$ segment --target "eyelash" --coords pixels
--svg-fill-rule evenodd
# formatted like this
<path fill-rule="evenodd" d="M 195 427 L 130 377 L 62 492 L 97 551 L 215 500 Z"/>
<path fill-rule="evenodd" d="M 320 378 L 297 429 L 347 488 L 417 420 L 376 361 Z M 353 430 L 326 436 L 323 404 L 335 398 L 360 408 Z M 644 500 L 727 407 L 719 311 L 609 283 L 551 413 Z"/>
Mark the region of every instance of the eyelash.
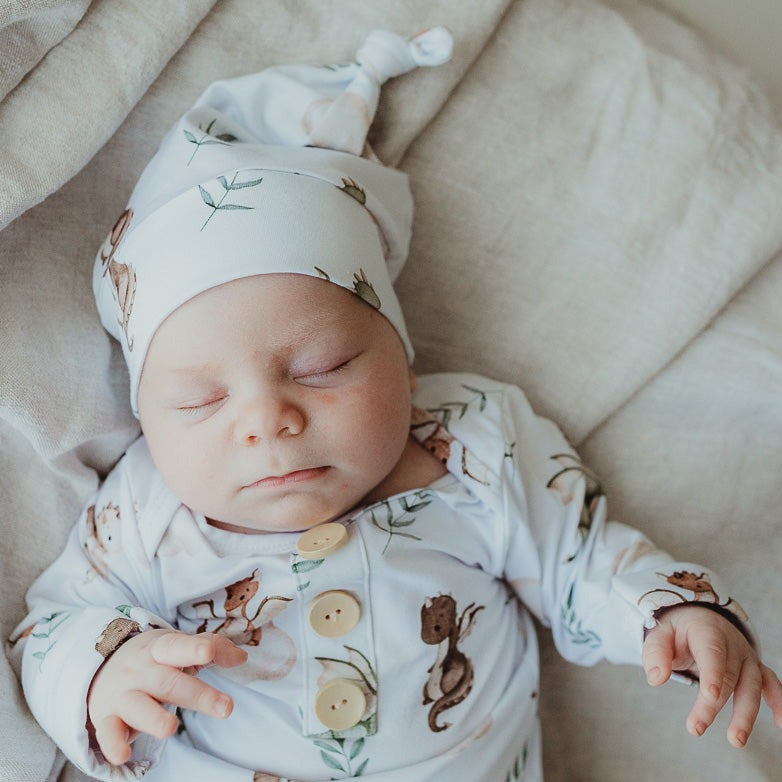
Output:
<path fill-rule="evenodd" d="M 226 398 L 224 396 L 202 403 L 177 407 L 177 410 L 188 415 L 195 415 L 223 401 Z"/>
<path fill-rule="evenodd" d="M 203 403 L 191 405 L 185 405 L 177 407 L 177 410 L 187 415 L 197 415 L 224 401 L 225 395 Z M 352 360 L 352 358 L 330 369 L 295 378 L 298 383 L 309 378 L 328 378 L 339 374 L 346 371 Z"/>
<path fill-rule="evenodd" d="M 352 360 L 350 359 L 330 369 L 301 376 L 302 377 L 294 378 L 299 382 L 309 379 L 318 378 L 327 378 L 339 374 L 347 369 Z"/>

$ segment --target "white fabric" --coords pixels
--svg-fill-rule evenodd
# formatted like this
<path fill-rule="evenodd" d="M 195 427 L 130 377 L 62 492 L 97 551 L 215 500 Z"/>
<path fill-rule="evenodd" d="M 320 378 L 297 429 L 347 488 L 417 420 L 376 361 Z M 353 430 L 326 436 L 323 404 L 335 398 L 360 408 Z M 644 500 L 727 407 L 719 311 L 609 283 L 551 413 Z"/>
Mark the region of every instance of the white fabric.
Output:
<path fill-rule="evenodd" d="M 414 353 L 392 284 L 407 257 L 412 226 L 413 207 L 406 176 L 371 157 L 361 157 L 378 103 L 381 84 L 420 65 L 439 65 L 450 59 L 452 38 L 444 28 L 434 28 L 409 40 L 388 31 L 372 31 L 359 50 L 356 63 L 330 66 L 282 66 L 211 85 L 168 134 L 141 176 L 125 209 L 97 255 L 92 283 L 102 323 L 121 344 L 129 368 L 131 407 L 137 416 L 137 392 L 147 350 L 159 325 L 179 306 L 205 289 L 242 277 L 281 271 L 322 277 L 353 292 L 383 313 L 397 330 L 412 364 Z"/>
<path fill-rule="evenodd" d="M 149 14 L 146 0 L 103 0 L 91 3 L 79 24 L 34 67 L 30 58 L 13 72 L 27 74 L 0 104 L 0 225 L 0 247 L 0 581 L 4 598 L 0 619 L 5 637 L 25 614 L 24 595 L 33 577 L 57 556 L 80 509 L 139 430 L 129 411 L 127 373 L 121 353 L 99 324 L 90 288 L 91 260 L 159 140 L 208 83 L 277 64 L 350 59 L 368 31 L 380 27 L 406 32 L 445 23 L 459 42 L 450 64 L 386 83 L 369 142 L 381 158 L 408 171 L 417 205 L 411 258 L 397 284 L 421 371 L 465 368 L 518 383 L 540 411 L 556 420 L 604 480 L 615 516 L 630 521 L 680 555 L 710 563 L 735 588 L 759 629 L 766 663 L 782 671 L 782 630 L 775 598 L 780 590 L 782 475 L 782 324 L 780 320 L 782 159 L 778 113 L 747 77 L 698 36 L 645 0 L 488 0 L 470 3 L 371 0 L 291 3 L 284 0 L 167 0 Z M 544 631 L 540 699 L 545 772 L 548 782 L 707 779 L 778 782 L 780 737 L 764 706 L 747 747 L 737 752 L 724 740 L 728 712 L 698 741 L 683 728 L 695 692 L 676 685 L 651 694 L 637 668 L 601 664 L 587 670 L 563 661 Z M 0 778 L 23 782 L 57 779 L 63 761 L 32 716 L 7 658 L 0 659 Z M 85 782 L 69 763 L 60 782 Z M 55 27 L 59 38 L 76 20 L 73 13 Z M 29 33 L 38 54 L 47 45 Z"/>
<path fill-rule="evenodd" d="M 516 764 L 524 767 L 524 780 L 542 779 L 537 734 L 538 654 L 530 612 L 552 629 L 560 654 L 585 666 L 602 659 L 638 664 L 643 626 L 654 626 L 654 611 L 661 606 L 701 600 L 728 606 L 731 601 L 713 575 L 690 563 L 675 563 L 637 531 L 605 518 L 606 502 L 598 484 L 551 422 L 536 417 L 519 389 L 472 375 L 434 375 L 422 379 L 411 432 L 446 462 L 450 474 L 431 486 L 397 495 L 346 515 L 347 545 L 324 558 L 304 559 L 295 554 L 298 533 L 246 535 L 215 530 L 171 495 L 156 471 L 143 438 L 136 442 L 106 481 L 73 531 L 66 551 L 30 590 L 31 613 L 20 628 L 24 649 L 23 682 L 35 715 L 75 763 L 101 779 L 132 778 L 144 768 L 148 779 L 247 779 L 258 770 L 295 779 L 318 779 L 338 768 L 351 779 L 424 781 L 503 778 Z M 90 749 L 85 726 L 86 691 L 103 657 L 95 648 L 107 625 L 118 618 L 135 620 L 140 628 L 172 625 L 186 632 L 223 632 L 248 650 L 249 662 L 233 670 L 203 670 L 200 677 L 233 696 L 236 710 L 225 722 L 185 711 L 186 734 L 169 741 L 178 745 L 169 758 L 163 742 L 137 741 L 124 775 L 110 770 Z M 367 708 L 357 726 L 336 732 L 321 724 L 312 705 L 321 686 L 336 678 L 351 679 L 365 692 Z M 362 607 L 358 624 L 342 637 L 324 638 L 312 630 L 307 615 L 313 598 L 329 590 L 346 590 Z M 681 574 L 696 575 L 708 590 L 672 584 Z M 467 660 L 457 680 L 439 677 L 460 665 Z M 249 596 L 234 607 L 229 600 L 242 592 Z M 525 605 L 520 613 L 509 586 Z M 263 741 L 251 739 L 264 724 Z"/>

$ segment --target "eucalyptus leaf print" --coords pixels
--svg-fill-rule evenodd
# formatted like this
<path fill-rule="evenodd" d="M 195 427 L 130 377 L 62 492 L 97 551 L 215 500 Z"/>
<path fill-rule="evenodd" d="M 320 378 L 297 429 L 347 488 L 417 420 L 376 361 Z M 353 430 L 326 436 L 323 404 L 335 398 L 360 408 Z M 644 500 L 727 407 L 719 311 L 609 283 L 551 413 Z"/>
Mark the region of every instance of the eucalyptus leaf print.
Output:
<path fill-rule="evenodd" d="M 237 182 L 236 179 L 240 173 L 236 171 L 230 183 L 225 176 L 216 177 L 216 180 L 224 190 L 221 196 L 216 202 L 212 194 L 202 185 L 198 186 L 202 201 L 212 210 L 211 213 L 202 226 L 200 230 L 203 231 L 214 216 L 218 211 L 243 210 L 251 210 L 255 207 L 231 203 L 224 203 L 225 199 L 230 192 L 258 186 L 262 183 L 263 177 L 243 182 Z"/>
<path fill-rule="evenodd" d="M 354 67 L 356 63 L 349 61 L 340 63 L 326 64 L 318 66 L 317 67 L 334 72 L 337 72 L 341 70 Z"/>
<path fill-rule="evenodd" d="M 448 429 L 450 422 L 455 414 L 458 419 L 462 419 L 471 408 L 477 405 L 480 413 L 485 412 L 489 399 L 489 394 L 502 394 L 502 389 L 485 391 L 462 383 L 461 387 L 470 392 L 473 395 L 465 401 L 455 401 L 443 402 L 438 408 L 431 408 L 427 411 L 436 415 L 445 429 Z"/>
<path fill-rule="evenodd" d="M 203 132 L 200 138 L 190 131 L 186 129 L 182 131 L 187 142 L 196 146 L 188 161 L 187 166 L 191 164 L 196 154 L 202 146 L 218 144 L 226 146 L 237 139 L 233 134 L 225 133 L 214 135 L 211 132 L 217 118 L 213 118 L 204 130 L 199 123 L 198 129 Z"/>
<path fill-rule="evenodd" d="M 46 657 L 55 645 L 57 641 L 52 639 L 55 632 L 70 616 L 70 612 L 64 611 L 58 611 L 40 619 L 33 630 L 30 634 L 32 638 L 46 641 L 47 645 L 45 649 L 36 651 L 32 653 L 32 657 L 39 660 L 39 671 L 41 670 Z"/>
<path fill-rule="evenodd" d="M 412 526 L 416 522 L 416 517 L 412 515 L 426 507 L 432 502 L 430 493 L 422 489 L 393 501 L 385 500 L 370 510 L 370 519 L 373 525 L 389 535 L 381 554 L 385 554 L 394 536 L 420 541 L 420 537 L 404 530 Z"/>
<path fill-rule="evenodd" d="M 320 750 L 320 755 L 322 760 L 327 767 L 340 771 L 349 777 L 355 777 L 362 776 L 369 762 L 369 758 L 357 761 L 365 746 L 365 737 L 360 737 L 356 739 L 335 738 L 331 739 L 318 739 L 313 742 Z M 354 767 L 352 765 L 357 762 L 359 763 Z"/>
<path fill-rule="evenodd" d="M 503 782 L 521 782 L 524 777 L 524 772 L 526 767 L 528 752 L 528 748 L 525 743 L 521 754 L 515 758 L 512 768 L 507 773 Z"/>
<path fill-rule="evenodd" d="M 304 558 L 297 555 L 292 555 L 291 568 L 293 574 L 297 576 L 308 573 L 320 567 L 326 561 L 322 558 L 313 560 Z M 297 591 L 302 591 L 309 587 L 311 581 L 307 580 L 299 583 L 297 586 Z"/>
<path fill-rule="evenodd" d="M 570 637 L 572 643 L 587 646 L 591 648 L 596 648 L 600 647 L 602 642 L 600 636 L 593 631 L 584 627 L 582 621 L 579 620 L 573 607 L 573 597 L 574 585 L 571 585 L 568 595 L 565 602 L 561 608 L 560 614 L 562 623 Z"/>

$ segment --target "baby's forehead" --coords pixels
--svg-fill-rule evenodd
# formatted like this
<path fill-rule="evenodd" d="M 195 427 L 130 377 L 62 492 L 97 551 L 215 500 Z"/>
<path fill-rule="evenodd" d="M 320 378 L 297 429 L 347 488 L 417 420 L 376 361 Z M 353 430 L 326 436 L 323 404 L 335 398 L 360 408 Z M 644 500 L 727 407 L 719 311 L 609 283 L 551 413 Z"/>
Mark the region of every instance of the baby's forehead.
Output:
<path fill-rule="evenodd" d="M 235 342 L 247 343 L 261 349 L 275 349 L 283 351 L 312 342 L 323 343 L 330 337 L 370 329 L 374 318 L 386 319 L 358 294 L 320 278 L 292 273 L 276 273 L 243 277 L 202 291 L 181 305 L 164 320 L 153 339 L 153 343 L 165 342 L 170 345 L 172 358 L 193 356 L 200 352 L 218 351 Z"/>
<path fill-rule="evenodd" d="M 241 310 L 262 317 L 267 311 L 286 316 L 283 322 L 293 324 L 300 321 L 321 323 L 325 327 L 331 323 L 338 323 L 350 317 L 370 317 L 374 309 L 358 290 L 353 291 L 324 277 L 292 272 L 276 272 L 243 276 L 209 288 L 195 295 L 180 308 L 199 309 L 215 309 L 229 316 Z"/>

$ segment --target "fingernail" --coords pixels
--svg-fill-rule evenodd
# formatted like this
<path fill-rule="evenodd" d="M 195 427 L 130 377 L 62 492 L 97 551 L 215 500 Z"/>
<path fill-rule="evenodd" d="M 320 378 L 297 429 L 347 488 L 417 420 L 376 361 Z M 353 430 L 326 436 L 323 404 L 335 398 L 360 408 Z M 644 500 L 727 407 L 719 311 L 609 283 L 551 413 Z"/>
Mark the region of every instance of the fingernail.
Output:
<path fill-rule="evenodd" d="M 738 743 L 742 746 L 746 745 L 748 738 L 748 734 L 743 730 L 737 732 L 735 737 Z"/>
<path fill-rule="evenodd" d="M 229 712 L 231 703 L 229 698 L 225 696 L 220 696 L 215 703 L 214 710 L 215 715 L 222 718 L 227 716 Z"/>
<path fill-rule="evenodd" d="M 647 681 L 650 685 L 654 685 L 659 681 L 660 675 L 660 671 L 659 667 L 654 667 L 647 671 Z"/>
<path fill-rule="evenodd" d="M 702 722 L 695 723 L 694 729 L 697 735 L 701 736 L 705 733 L 706 729 L 706 725 Z"/>

